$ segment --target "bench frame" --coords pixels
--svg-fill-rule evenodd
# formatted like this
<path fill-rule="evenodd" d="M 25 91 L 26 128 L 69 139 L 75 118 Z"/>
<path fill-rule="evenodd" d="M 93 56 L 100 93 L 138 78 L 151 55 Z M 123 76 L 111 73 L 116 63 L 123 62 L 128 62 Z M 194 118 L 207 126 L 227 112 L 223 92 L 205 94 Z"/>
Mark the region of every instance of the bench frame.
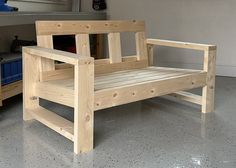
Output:
<path fill-rule="evenodd" d="M 23 52 L 23 92 L 24 99 L 23 116 L 24 120 L 36 119 L 37 120 L 74 142 L 74 150 L 75 154 L 87 152 L 93 149 L 94 119 L 94 111 L 149 98 L 168 94 L 177 98 L 201 105 L 203 113 L 214 111 L 215 68 L 216 54 L 216 46 L 212 45 L 179 42 L 154 39 L 146 39 L 145 34 L 145 23 L 142 21 L 40 21 L 36 23 L 38 47 L 24 47 Z M 95 75 L 104 74 L 124 70 L 129 70 L 143 68 L 153 64 L 153 49 L 154 45 L 200 50 L 204 52 L 204 69 L 200 73 L 189 76 L 184 76 L 167 80 L 146 82 L 138 85 L 133 84 L 128 86 L 94 91 L 94 81 Z M 90 55 L 89 40 L 89 34 L 96 34 L 99 33 L 108 33 L 109 52 L 109 59 L 94 60 Z M 74 123 L 71 122 L 39 106 L 39 98 L 45 98 L 74 108 Z M 67 34 L 75 34 L 78 55 L 53 49 L 53 44 L 52 35 L 64 35 Z M 137 53 L 135 56 L 121 57 L 120 32 L 135 32 Z M 45 92 L 43 87 L 51 87 L 40 82 L 61 79 L 67 78 L 74 78 L 74 92 L 64 89 L 60 97 L 57 93 L 57 88 L 50 88 L 51 92 Z M 198 87 L 203 87 L 202 96 L 182 91 Z M 55 60 L 67 63 L 55 65 Z M 70 101 L 72 96 L 74 101 Z"/>

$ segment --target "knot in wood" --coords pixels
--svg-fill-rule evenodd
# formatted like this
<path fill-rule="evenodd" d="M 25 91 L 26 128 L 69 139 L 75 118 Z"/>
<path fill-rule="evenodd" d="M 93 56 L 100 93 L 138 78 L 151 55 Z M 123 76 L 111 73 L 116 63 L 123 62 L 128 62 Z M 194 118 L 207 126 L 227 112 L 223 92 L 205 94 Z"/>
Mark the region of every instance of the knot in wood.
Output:
<path fill-rule="evenodd" d="M 88 121 L 86 122 L 90 121 L 90 115 L 87 115 L 85 119 L 85 121 Z"/>

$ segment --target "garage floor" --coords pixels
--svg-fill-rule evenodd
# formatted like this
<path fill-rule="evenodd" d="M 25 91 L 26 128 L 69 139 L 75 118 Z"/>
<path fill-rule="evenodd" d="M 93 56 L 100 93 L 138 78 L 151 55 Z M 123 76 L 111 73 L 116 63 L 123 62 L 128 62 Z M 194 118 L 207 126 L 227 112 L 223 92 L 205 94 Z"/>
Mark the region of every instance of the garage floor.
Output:
<path fill-rule="evenodd" d="M 216 108 L 215 113 L 201 115 L 199 107 L 188 103 L 181 104 L 171 101 L 165 99 L 157 98 L 100 111 L 95 113 L 95 149 L 91 152 L 87 154 L 77 156 L 73 154 L 73 143 L 36 121 L 22 122 L 22 101 L 20 96 L 14 98 L 6 102 L 8 105 L 2 108 L 0 114 L 0 168 L 21 168 L 25 167 L 32 168 L 40 167 L 44 168 L 48 167 L 52 168 L 69 167 L 82 167 L 84 168 L 97 167 L 103 168 L 108 167 L 117 167 L 124 168 L 129 167 L 142 168 L 146 167 L 151 168 L 180 168 L 184 167 L 191 168 L 205 167 L 236 168 L 236 78 L 217 77 L 216 90 Z M 73 119 L 72 109 L 42 101 L 42 106 L 49 106 L 52 110 L 56 111 L 68 119 Z"/>

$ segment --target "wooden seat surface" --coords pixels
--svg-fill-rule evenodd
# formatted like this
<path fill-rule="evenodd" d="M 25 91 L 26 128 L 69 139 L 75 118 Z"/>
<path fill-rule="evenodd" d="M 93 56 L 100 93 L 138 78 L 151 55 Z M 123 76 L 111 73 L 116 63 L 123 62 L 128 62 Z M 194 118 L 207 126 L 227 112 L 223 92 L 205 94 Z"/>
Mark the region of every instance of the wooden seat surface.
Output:
<path fill-rule="evenodd" d="M 153 81 L 163 80 L 173 78 L 177 78 L 182 76 L 189 75 L 202 72 L 203 71 L 198 70 L 180 69 L 161 67 L 146 67 L 148 68 L 137 69 L 127 70 L 110 73 L 102 74 L 96 76 L 95 79 L 95 91 L 97 91 L 110 88 L 120 87 L 128 85 L 139 84 L 144 82 Z M 58 88 L 59 87 L 74 90 L 74 79 L 62 79 L 58 80 L 55 80 L 51 81 L 41 82 L 47 85 L 53 85 Z"/>
<path fill-rule="evenodd" d="M 100 74 L 95 76 L 94 97 L 94 109 L 98 110 L 123 104 L 127 103 L 127 99 L 131 102 L 172 93 L 181 90 L 190 89 L 200 87 L 205 84 L 206 72 L 200 70 L 178 69 L 174 68 L 158 67 L 148 67 L 146 68 L 136 69 L 113 72 L 112 73 Z M 74 107 L 74 79 L 66 78 L 68 79 L 49 80 L 51 81 L 38 82 L 35 87 L 36 89 L 36 96 L 41 98 L 72 107 Z"/>

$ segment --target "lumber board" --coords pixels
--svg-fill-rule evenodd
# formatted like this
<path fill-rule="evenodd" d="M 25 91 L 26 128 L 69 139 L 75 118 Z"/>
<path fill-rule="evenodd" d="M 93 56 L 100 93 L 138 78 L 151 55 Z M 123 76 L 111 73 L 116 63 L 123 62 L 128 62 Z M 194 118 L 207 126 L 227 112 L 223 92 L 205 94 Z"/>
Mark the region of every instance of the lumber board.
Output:
<path fill-rule="evenodd" d="M 119 71 L 131 69 L 135 69 L 144 68 L 148 66 L 148 61 L 146 60 L 139 60 L 141 61 L 131 62 L 124 62 L 109 64 L 101 64 L 95 65 L 95 74 L 101 74 L 114 72 Z"/>
<path fill-rule="evenodd" d="M 181 48 L 189 49 L 200 50 L 204 51 L 207 50 L 215 50 L 216 48 L 216 46 L 212 45 L 201 44 L 195 43 L 184 42 L 174 41 L 167 40 L 153 39 L 148 39 L 146 40 L 147 44 L 162 46 L 170 47 Z"/>
<path fill-rule="evenodd" d="M 110 64 L 110 59 L 104 58 L 106 59 L 99 59 L 95 60 L 94 64 L 97 65 L 99 65 Z"/>
<path fill-rule="evenodd" d="M 151 77 L 156 78 L 154 79 L 160 78 L 161 75 L 165 75 L 172 72 L 168 72 L 158 71 L 159 72 L 154 71 L 150 71 L 146 69 L 142 68 L 144 69 L 137 69 L 133 72 L 132 70 L 122 71 L 118 72 L 120 73 L 113 73 L 97 75 L 96 78 L 96 85 L 103 84 L 113 83 L 122 82 L 126 83 L 128 78 L 130 80 L 128 81 L 137 80 L 147 80 L 147 78 Z M 173 72 L 172 73 L 173 75 Z"/>
<path fill-rule="evenodd" d="M 55 65 L 55 70 L 59 70 L 64 69 L 73 68 L 73 65 L 72 64 L 64 63 L 58 63 L 56 64 Z M 50 71 L 49 70 L 49 72 L 50 72 Z"/>
<path fill-rule="evenodd" d="M 49 49 L 41 47 L 35 46 L 31 46 L 29 47 L 25 47 L 23 48 L 24 52 L 32 55 L 46 58 L 63 62 L 68 63 L 74 65 L 78 62 L 82 65 L 82 64 L 93 63 L 94 61 L 95 60 L 91 57 L 83 56 L 79 56 L 76 54 L 62 51 L 53 49 Z"/>
<path fill-rule="evenodd" d="M 177 73 L 177 75 L 181 73 L 186 73 L 184 74 L 193 73 L 197 73 L 201 72 L 201 70 L 181 69 L 174 68 L 158 67 L 145 67 L 147 68 L 133 69 L 120 71 L 104 74 L 99 74 L 95 75 L 96 79 L 96 84 L 100 79 L 104 80 L 108 79 L 108 80 L 116 78 L 124 78 L 135 76 L 140 76 L 144 78 L 146 77 L 140 75 L 153 74 L 157 78 L 161 77 L 158 75 L 173 73 Z"/>
<path fill-rule="evenodd" d="M 62 81 L 59 81 L 61 85 L 66 85 L 66 86 L 70 85 L 72 87 L 62 87 L 53 83 L 47 82 L 37 82 L 35 85 L 35 96 L 54 102 L 65 105 L 70 107 L 74 107 L 74 92 L 72 88 L 73 88 L 74 84 L 64 84 Z M 56 80 L 56 84 L 57 82 L 59 80 Z M 70 82 L 72 83 L 72 81 Z"/>
<path fill-rule="evenodd" d="M 207 73 L 206 81 L 207 84 L 204 88 L 203 86 L 202 95 L 202 112 L 205 113 L 213 112 L 214 110 L 215 85 L 215 81 L 216 67 L 215 68 L 216 60 L 216 50 L 206 50 L 204 54 L 204 71 L 208 72 Z"/>
<path fill-rule="evenodd" d="M 153 70 L 151 69 L 156 70 L 158 69 L 158 71 L 171 71 L 186 72 L 194 72 L 192 73 L 197 72 L 204 71 L 202 70 L 190 69 L 176 68 L 166 67 L 162 67 L 148 66 L 150 67 L 146 67 L 148 68 L 146 69 Z"/>
<path fill-rule="evenodd" d="M 151 81 L 156 80 L 160 80 L 178 76 L 186 75 L 192 73 L 178 73 L 180 72 L 174 73 L 166 73 L 162 72 L 158 73 L 153 72 L 151 73 L 144 73 L 134 74 L 131 76 L 124 76 L 118 77 L 111 79 L 110 78 L 106 80 L 100 81 L 100 82 L 96 80 L 96 90 L 100 90 L 110 88 L 126 85 L 138 83 Z"/>
<path fill-rule="evenodd" d="M 133 56 L 123 56 L 122 58 L 122 62 L 136 62 L 137 60 L 137 56 L 135 55 L 131 55 Z M 60 69 L 64 69 L 73 67 L 73 65 L 65 63 L 61 63 L 59 64 L 55 64 L 55 68 L 56 70 Z M 110 63 L 110 59 L 96 59 L 98 60 L 94 60 L 94 64 L 97 65 L 111 64 Z"/>
<path fill-rule="evenodd" d="M 137 57 L 135 56 L 129 56 L 122 58 L 122 60 L 124 62 L 110 64 L 110 60 L 109 59 L 95 60 L 95 71 L 96 75 L 104 74 L 105 73 L 109 73 L 121 70 L 143 68 L 147 66 L 147 61 L 137 61 Z M 57 70 L 40 72 L 41 81 L 55 80 L 59 79 L 63 79 L 70 78 L 74 76 L 74 69 L 72 65 L 70 64 L 63 63 L 61 64 L 56 64 L 56 69 Z"/>
<path fill-rule="evenodd" d="M 144 31 L 140 32 L 136 32 L 135 34 L 136 48 L 137 55 L 137 59 L 140 60 L 148 59 L 147 54 L 148 54 L 147 51 L 147 46 L 145 40 L 146 42 L 146 35 Z"/>
<path fill-rule="evenodd" d="M 74 151 L 76 154 L 81 153 L 87 152 L 93 149 L 94 125 L 94 64 L 89 64 L 81 66 L 77 64 L 74 69 L 75 76 L 74 81 L 74 96 L 72 96 L 74 99 Z"/>
<path fill-rule="evenodd" d="M 78 34 L 75 36 L 76 42 L 76 53 L 80 55 L 90 57 L 91 55 L 90 51 L 90 47 L 89 34 Z"/>
<path fill-rule="evenodd" d="M 169 94 L 169 96 L 175 97 L 175 98 L 189 102 L 200 105 L 202 104 L 202 96 L 198 95 L 188 92 L 182 91 L 178 91 L 180 92 L 177 92 Z"/>
<path fill-rule="evenodd" d="M 154 45 L 150 44 L 147 44 L 147 49 L 149 64 L 149 66 L 153 66 L 154 62 Z"/>
<path fill-rule="evenodd" d="M 19 94 L 22 93 L 23 87 L 23 83 L 22 81 L 18 81 L 7 85 L 2 86 L 1 95 L 2 93 L 2 100 L 4 100 Z"/>
<path fill-rule="evenodd" d="M 37 35 L 37 46 L 47 48 L 52 49 L 54 48 L 53 43 L 53 37 L 50 35 L 40 35 L 42 36 Z M 40 59 L 40 71 L 45 71 L 54 70 L 55 68 L 55 62 L 54 60 L 42 57 Z"/>
<path fill-rule="evenodd" d="M 39 107 L 35 109 L 26 109 L 31 115 L 33 118 L 50 128 L 60 134 L 72 141 L 73 141 L 74 136 L 73 129 L 74 125 L 71 121 L 67 120 L 53 112 L 50 111 L 42 107 Z"/>
<path fill-rule="evenodd" d="M 61 69 L 50 71 L 48 71 L 40 72 L 41 82 L 46 81 L 53 80 L 64 79 L 73 78 L 74 76 L 74 68 L 65 68 L 67 69 L 63 68 L 65 69 Z"/>
<path fill-rule="evenodd" d="M 35 91 L 34 86 L 35 82 L 39 82 L 40 80 L 40 73 L 39 75 L 40 69 L 40 57 L 33 56 L 25 52 L 24 51 L 26 49 L 23 49 L 23 90 L 23 118 L 26 122 L 26 120 L 31 120 L 33 119 L 30 113 L 28 113 L 26 109 L 34 109 L 39 107 L 39 100 L 36 96 L 35 98 Z"/>
<path fill-rule="evenodd" d="M 144 31 L 145 29 L 145 22 L 143 21 L 134 21 L 136 20 L 130 21 L 110 21 L 106 20 L 108 21 L 37 21 L 36 24 L 36 29 L 37 35 L 62 35 L 83 34 L 101 34 L 106 33 L 125 32 L 135 32 Z"/>
<path fill-rule="evenodd" d="M 110 63 L 118 63 L 122 61 L 121 45 L 120 33 L 109 33 L 108 36 L 108 45 L 109 51 Z"/>
<path fill-rule="evenodd" d="M 127 56 L 122 56 L 121 58 L 121 62 L 137 62 L 138 60 L 137 59 L 137 55 L 131 55 Z M 110 59 L 98 59 L 94 61 L 95 63 L 95 65 L 97 65 L 110 64 Z"/>

